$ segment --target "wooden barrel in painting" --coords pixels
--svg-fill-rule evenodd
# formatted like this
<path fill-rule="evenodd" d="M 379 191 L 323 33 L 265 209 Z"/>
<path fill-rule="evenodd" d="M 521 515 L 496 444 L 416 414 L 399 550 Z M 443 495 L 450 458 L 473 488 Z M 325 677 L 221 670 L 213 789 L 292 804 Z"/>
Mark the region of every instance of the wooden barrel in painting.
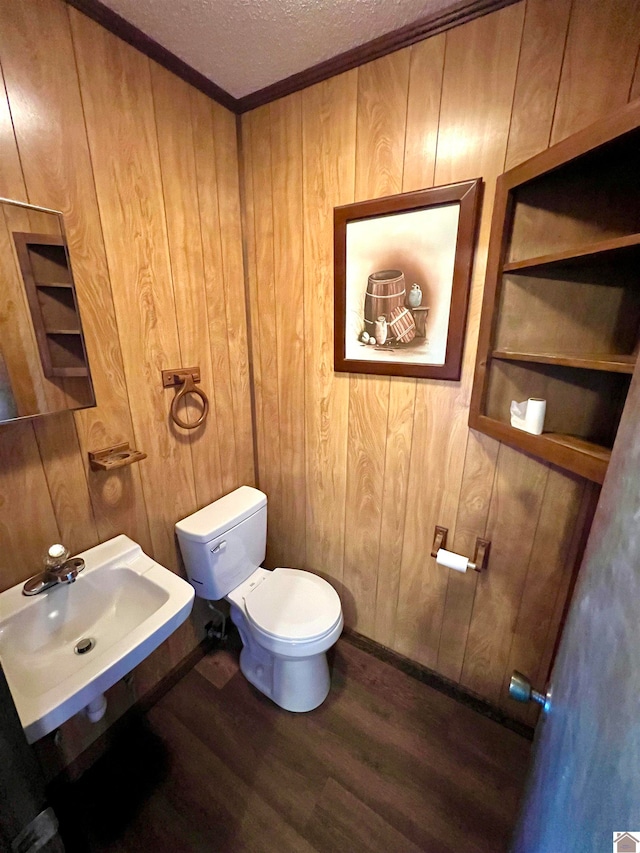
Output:
<path fill-rule="evenodd" d="M 413 315 L 410 310 L 403 306 L 395 308 L 392 313 L 389 323 L 389 327 L 394 338 L 401 343 L 410 343 L 414 338 L 416 334 L 415 324 Z"/>
<path fill-rule="evenodd" d="M 365 328 L 370 335 L 374 335 L 375 322 L 381 315 L 388 320 L 395 308 L 405 306 L 405 280 L 403 272 L 399 270 L 383 270 L 371 274 L 368 279 L 364 309 Z"/>

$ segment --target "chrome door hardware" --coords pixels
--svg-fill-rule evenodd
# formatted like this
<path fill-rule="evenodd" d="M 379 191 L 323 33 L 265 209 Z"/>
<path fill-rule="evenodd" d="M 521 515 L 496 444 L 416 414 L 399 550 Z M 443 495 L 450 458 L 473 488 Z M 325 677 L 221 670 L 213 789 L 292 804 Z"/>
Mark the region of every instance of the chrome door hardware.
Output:
<path fill-rule="evenodd" d="M 509 696 L 516 701 L 526 703 L 530 701 L 540 704 L 545 712 L 548 712 L 551 702 L 551 690 L 544 694 L 532 688 L 530 680 L 524 675 L 518 671 L 514 670 L 509 683 Z"/>

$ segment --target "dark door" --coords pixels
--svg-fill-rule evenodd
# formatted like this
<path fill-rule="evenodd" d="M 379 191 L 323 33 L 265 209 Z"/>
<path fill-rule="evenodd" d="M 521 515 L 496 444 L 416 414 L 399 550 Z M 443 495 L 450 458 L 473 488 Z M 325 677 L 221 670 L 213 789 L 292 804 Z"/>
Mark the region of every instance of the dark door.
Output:
<path fill-rule="evenodd" d="M 609 468 L 594 520 L 576 589 L 552 675 L 550 710 L 537 729 L 533 768 L 512 849 L 518 853 L 597 853 L 616 851 L 615 838 L 627 833 L 640 840 L 640 368 L 636 368 Z"/>

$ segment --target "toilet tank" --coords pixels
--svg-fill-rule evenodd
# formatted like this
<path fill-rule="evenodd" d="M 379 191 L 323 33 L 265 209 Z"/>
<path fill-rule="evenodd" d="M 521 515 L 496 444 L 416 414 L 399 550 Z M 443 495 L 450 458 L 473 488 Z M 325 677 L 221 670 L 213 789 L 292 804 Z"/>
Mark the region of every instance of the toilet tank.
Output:
<path fill-rule="evenodd" d="M 242 486 L 177 523 L 176 532 L 188 577 L 198 596 L 209 600 L 220 600 L 251 575 L 263 562 L 266 550 L 267 500 L 265 493 L 248 486 Z"/>

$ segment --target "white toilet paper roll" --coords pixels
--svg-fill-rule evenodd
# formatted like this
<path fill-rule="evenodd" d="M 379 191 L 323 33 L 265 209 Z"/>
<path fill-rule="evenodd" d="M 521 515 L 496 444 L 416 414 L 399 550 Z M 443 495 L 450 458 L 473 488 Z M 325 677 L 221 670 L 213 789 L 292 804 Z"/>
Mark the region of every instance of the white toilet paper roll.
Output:
<path fill-rule="evenodd" d="M 468 557 L 440 548 L 437 552 L 436 559 L 437 564 L 441 565 L 459 572 L 463 573 L 467 571 L 468 561 Z"/>
<path fill-rule="evenodd" d="M 546 409 L 546 400 L 539 398 L 529 398 L 527 402 L 526 421 L 526 430 L 532 434 L 539 435 L 543 432 Z"/>

